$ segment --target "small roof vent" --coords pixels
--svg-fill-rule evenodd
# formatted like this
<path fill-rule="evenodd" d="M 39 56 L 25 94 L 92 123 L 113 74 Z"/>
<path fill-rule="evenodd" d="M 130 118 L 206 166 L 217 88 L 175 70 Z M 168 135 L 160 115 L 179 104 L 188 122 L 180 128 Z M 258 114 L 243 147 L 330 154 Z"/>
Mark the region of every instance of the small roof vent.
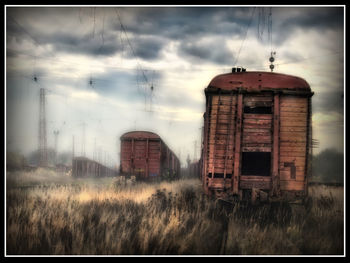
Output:
<path fill-rule="evenodd" d="M 235 73 L 246 72 L 246 69 L 242 67 L 233 67 L 232 69 L 232 73 Z"/>

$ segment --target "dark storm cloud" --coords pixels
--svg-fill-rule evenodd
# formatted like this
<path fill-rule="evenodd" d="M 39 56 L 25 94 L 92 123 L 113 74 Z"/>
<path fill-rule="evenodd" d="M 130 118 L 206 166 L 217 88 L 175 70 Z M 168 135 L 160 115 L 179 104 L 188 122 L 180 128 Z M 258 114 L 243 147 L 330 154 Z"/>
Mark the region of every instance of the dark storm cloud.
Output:
<path fill-rule="evenodd" d="M 124 34 L 121 35 L 121 26 L 116 12 L 119 12 L 123 26 L 129 35 L 129 39 L 133 46 L 136 56 L 148 60 L 158 59 L 166 43 L 166 39 L 179 41 L 184 49 L 183 54 L 187 53 L 195 57 L 206 52 L 209 46 L 200 46 L 197 42 L 194 46 L 188 42 L 208 36 L 228 36 L 232 39 L 243 36 L 251 22 L 251 31 L 256 31 L 258 19 L 258 7 L 190 7 L 186 8 L 180 7 L 113 8 L 18 8 L 8 8 L 9 17 L 7 29 L 9 36 L 17 37 L 22 36 L 31 37 L 40 44 L 51 44 L 55 50 L 76 53 L 91 55 L 109 56 L 121 51 L 126 47 L 129 58 L 133 56 Z M 330 28 L 342 28 L 343 16 L 343 8 L 332 7 L 318 8 L 281 7 L 272 9 L 273 27 L 273 39 L 276 44 L 280 44 L 292 37 L 295 29 L 300 28 L 307 29 L 324 30 Z M 228 61 L 224 58 L 226 51 L 216 53 L 210 58 L 217 63 Z M 50 31 L 45 28 L 53 25 L 63 30 Z M 12 17 L 21 22 L 22 28 L 11 19 Z M 27 23 L 32 20 L 36 24 Z M 204 59 L 210 59 L 205 55 Z"/>
<path fill-rule="evenodd" d="M 231 51 L 222 42 L 217 40 L 207 41 L 206 43 L 194 42 L 196 41 L 190 42 L 181 42 L 178 49 L 179 54 L 182 55 L 189 56 L 189 59 L 199 63 L 199 62 L 208 61 L 214 62 L 218 64 L 228 64 L 232 63 L 233 59 L 233 55 Z"/>
<path fill-rule="evenodd" d="M 242 33 L 242 31 L 249 22 L 252 8 L 221 8 L 213 7 L 214 8 L 199 7 L 179 8 L 174 7 L 170 8 L 118 8 L 122 18 L 130 12 L 134 15 L 132 21 L 125 26 L 127 30 L 136 34 L 157 34 L 167 38 L 180 40 L 188 37 L 199 36 L 210 34 Z M 118 21 L 114 21 L 114 28 L 118 29 L 120 26 Z"/>
<path fill-rule="evenodd" d="M 136 56 L 137 57 L 147 60 L 153 60 L 159 58 L 161 54 L 161 51 L 166 42 L 165 40 L 155 37 L 149 37 L 151 36 L 143 37 L 136 36 L 132 39 L 133 45 L 134 46 L 132 46 Z M 128 52 L 129 56 L 132 56 L 131 52 Z"/>
<path fill-rule="evenodd" d="M 307 7 L 303 8 L 272 8 L 273 20 L 273 40 L 275 44 L 282 45 L 284 42 L 293 37 L 294 33 L 296 29 L 310 30 L 314 30 L 323 32 L 328 29 L 338 30 L 342 30 L 343 28 L 344 17 L 343 12 L 344 9 L 340 7 L 327 7 L 311 8 Z"/>
<path fill-rule="evenodd" d="M 97 36 L 92 38 L 90 34 L 87 34 L 81 37 L 73 33 L 57 33 L 44 39 L 41 41 L 48 44 L 53 43 L 56 50 L 61 51 L 72 53 L 79 53 L 93 56 L 97 55 L 104 56 L 110 56 L 114 54 L 123 49 L 116 36 L 110 35 L 105 34 L 103 39 Z"/>
<path fill-rule="evenodd" d="M 343 8 L 339 7 L 326 7 L 324 8 L 300 8 L 296 10 L 300 10 L 300 14 L 289 18 L 282 21 L 281 26 L 283 27 L 288 26 L 299 26 L 303 28 L 316 28 L 319 30 L 323 30 L 329 28 L 337 28 L 342 27 L 343 23 Z"/>
<path fill-rule="evenodd" d="M 330 91 L 319 93 L 314 93 L 316 94 L 312 97 L 313 113 L 319 112 L 323 113 L 336 112 L 342 114 L 344 113 L 344 93 L 342 90 L 338 91 Z"/>

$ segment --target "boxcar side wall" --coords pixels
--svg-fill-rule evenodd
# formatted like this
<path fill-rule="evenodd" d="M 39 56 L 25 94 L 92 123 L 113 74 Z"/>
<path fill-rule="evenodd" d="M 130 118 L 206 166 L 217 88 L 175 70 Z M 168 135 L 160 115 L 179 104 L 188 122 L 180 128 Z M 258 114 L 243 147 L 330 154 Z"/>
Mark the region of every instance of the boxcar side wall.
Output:
<path fill-rule="evenodd" d="M 305 186 L 307 153 L 308 151 L 307 145 L 308 129 L 308 98 L 304 97 L 281 95 L 280 100 L 280 160 L 279 164 L 280 172 L 280 187 L 281 191 L 285 190 L 304 191 Z"/>
<path fill-rule="evenodd" d="M 78 158 L 74 158 L 72 164 L 72 176 L 75 177 L 97 177 L 114 176 L 117 172 L 112 169 L 107 167 L 95 161 L 86 158 L 82 159 Z"/>

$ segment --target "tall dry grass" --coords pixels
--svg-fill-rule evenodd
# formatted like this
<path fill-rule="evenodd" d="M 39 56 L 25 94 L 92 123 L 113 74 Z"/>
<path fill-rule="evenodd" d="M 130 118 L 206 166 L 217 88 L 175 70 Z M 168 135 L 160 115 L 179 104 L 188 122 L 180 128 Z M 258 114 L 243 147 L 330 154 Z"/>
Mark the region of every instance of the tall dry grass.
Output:
<path fill-rule="evenodd" d="M 234 206 L 210 199 L 203 195 L 199 180 L 192 179 L 149 184 L 141 183 L 134 185 L 121 185 L 109 178 L 101 181 L 75 182 L 60 184 L 42 184 L 28 188 L 8 187 L 6 199 L 6 251 L 8 255 L 71 255 L 190 255 L 238 255 L 343 254 L 344 217 L 342 188 L 315 186 L 310 189 L 310 197 L 304 205 L 292 205 L 285 203 L 270 203 L 253 206 L 238 202 Z"/>

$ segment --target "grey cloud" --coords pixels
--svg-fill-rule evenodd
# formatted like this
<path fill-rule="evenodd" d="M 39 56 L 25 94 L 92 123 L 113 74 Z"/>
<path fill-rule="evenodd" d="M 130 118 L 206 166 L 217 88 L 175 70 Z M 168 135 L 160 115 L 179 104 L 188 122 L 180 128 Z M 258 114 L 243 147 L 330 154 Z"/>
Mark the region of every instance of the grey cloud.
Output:
<path fill-rule="evenodd" d="M 341 91 L 337 90 L 338 91 L 330 91 L 319 93 L 315 93 L 312 99 L 313 108 L 313 112 L 320 112 L 325 113 L 334 111 L 343 114 L 344 112 L 344 92 L 340 90 Z"/>
<path fill-rule="evenodd" d="M 232 64 L 233 59 L 233 55 L 231 51 L 227 48 L 224 42 L 217 40 L 213 40 L 205 43 L 195 42 L 196 41 L 190 42 L 181 42 L 178 48 L 179 54 L 185 56 L 189 59 L 195 62 L 199 63 L 203 61 L 209 61 L 214 62 L 218 64 Z"/>
<path fill-rule="evenodd" d="M 142 58 L 146 60 L 153 60 L 159 58 L 161 54 L 161 51 L 163 47 L 166 43 L 166 41 L 160 38 L 156 37 L 152 37 L 148 36 L 149 37 L 143 37 L 135 36 L 132 40 L 133 45 L 133 49 L 135 53 L 136 56 Z"/>
<path fill-rule="evenodd" d="M 293 37 L 293 35 L 296 29 L 301 28 L 305 30 L 310 29 L 320 31 L 324 31 L 328 29 L 343 29 L 343 8 L 339 7 L 321 7 L 311 8 L 307 7 L 303 8 L 287 8 L 272 8 L 273 16 L 273 39 L 274 43 L 281 46 L 284 42 Z"/>
<path fill-rule="evenodd" d="M 199 37 L 206 34 L 217 34 L 238 33 L 242 33 L 242 29 L 249 23 L 250 16 L 237 16 L 236 14 L 243 11 L 250 15 L 250 8 L 220 8 L 216 7 L 212 8 L 201 7 L 195 8 L 175 8 L 169 7 L 171 8 L 120 8 L 120 12 L 123 19 L 123 11 L 127 13 L 132 12 L 134 15 L 132 23 L 126 25 L 127 30 L 136 34 L 158 34 L 171 39 L 184 39 L 195 36 Z M 114 28 L 118 29 L 120 26 L 118 21 L 114 21 Z M 224 27 L 219 26 L 223 23 Z M 237 25 L 242 23 L 245 25 Z"/>

